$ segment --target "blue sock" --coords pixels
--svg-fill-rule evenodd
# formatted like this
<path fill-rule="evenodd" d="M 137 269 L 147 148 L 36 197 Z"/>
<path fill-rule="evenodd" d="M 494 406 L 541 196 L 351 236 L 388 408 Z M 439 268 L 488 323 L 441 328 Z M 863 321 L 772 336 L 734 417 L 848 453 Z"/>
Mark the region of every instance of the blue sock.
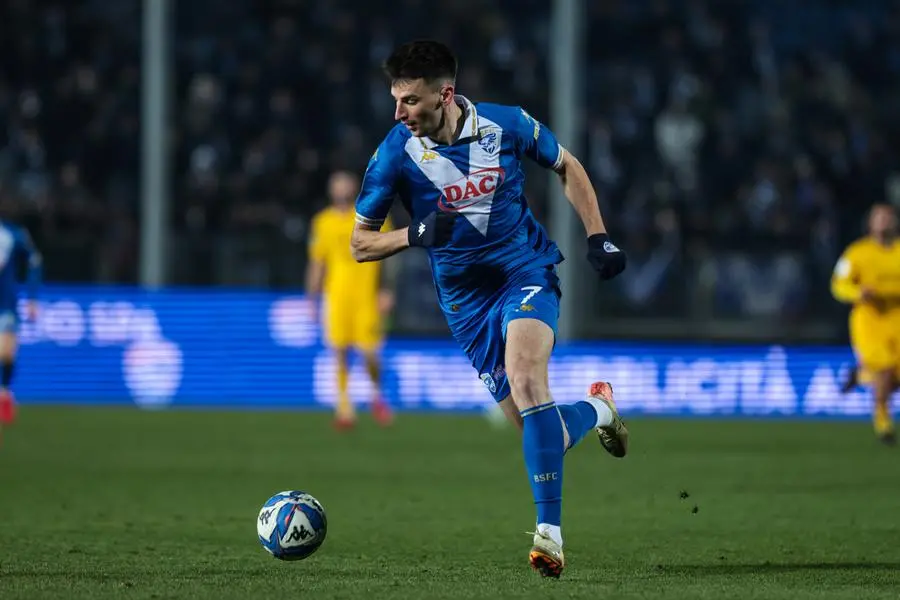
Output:
<path fill-rule="evenodd" d="M 567 450 L 573 447 L 584 438 L 586 434 L 592 430 L 597 421 L 597 412 L 591 404 L 585 401 L 579 401 L 573 404 L 561 405 L 557 407 L 562 417 L 569 435 L 569 443 Z"/>
<path fill-rule="evenodd" d="M 537 510 L 537 523 L 561 526 L 561 511 L 564 444 L 563 424 L 555 403 L 552 401 L 521 411 L 524 423 L 523 434 L 523 453 Z"/>

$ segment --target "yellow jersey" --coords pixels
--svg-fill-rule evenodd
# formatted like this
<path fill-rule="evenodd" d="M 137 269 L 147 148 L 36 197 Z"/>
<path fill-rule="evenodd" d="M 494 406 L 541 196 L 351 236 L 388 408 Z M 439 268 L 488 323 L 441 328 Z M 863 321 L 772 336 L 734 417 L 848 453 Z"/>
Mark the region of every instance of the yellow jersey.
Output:
<path fill-rule="evenodd" d="M 326 299 L 344 295 L 350 295 L 364 302 L 376 296 L 379 288 L 381 265 L 378 261 L 359 263 L 351 256 L 350 243 L 356 219 L 355 212 L 352 207 L 344 211 L 329 207 L 316 214 L 312 221 L 309 248 L 310 259 L 323 263 L 325 267 L 323 293 Z M 387 219 L 381 230 L 390 230 L 390 224 Z"/>
<path fill-rule="evenodd" d="M 900 303 L 900 241 L 896 241 L 886 246 L 869 237 L 858 240 L 848 246 L 836 264 L 831 281 L 831 290 L 834 297 L 841 302 L 853 304 L 859 303 L 863 288 L 870 290 L 873 294 L 883 297 L 891 303 Z"/>

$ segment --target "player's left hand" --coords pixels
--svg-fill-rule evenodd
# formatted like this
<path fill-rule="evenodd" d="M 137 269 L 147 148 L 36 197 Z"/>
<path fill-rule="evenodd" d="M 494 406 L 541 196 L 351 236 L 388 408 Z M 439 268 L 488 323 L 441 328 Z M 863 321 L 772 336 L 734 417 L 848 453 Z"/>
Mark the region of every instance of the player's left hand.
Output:
<path fill-rule="evenodd" d="M 590 264 L 599 275 L 602 280 L 608 280 L 615 277 L 625 270 L 626 266 L 626 255 L 611 242 L 607 234 L 603 233 L 601 234 L 595 234 L 588 237 L 588 249 L 587 258 Z"/>

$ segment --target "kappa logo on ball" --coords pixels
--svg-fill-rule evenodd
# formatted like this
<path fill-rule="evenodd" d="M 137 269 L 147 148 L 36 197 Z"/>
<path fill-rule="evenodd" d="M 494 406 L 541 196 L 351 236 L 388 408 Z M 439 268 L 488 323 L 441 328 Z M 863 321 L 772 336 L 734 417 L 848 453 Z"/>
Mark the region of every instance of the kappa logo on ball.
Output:
<path fill-rule="evenodd" d="M 505 179 L 505 170 L 498 167 L 491 167 L 474 171 L 467 176 L 460 179 L 443 187 L 440 202 L 440 208 L 445 211 L 458 211 L 476 204 L 492 197 L 494 193 L 503 183 Z"/>

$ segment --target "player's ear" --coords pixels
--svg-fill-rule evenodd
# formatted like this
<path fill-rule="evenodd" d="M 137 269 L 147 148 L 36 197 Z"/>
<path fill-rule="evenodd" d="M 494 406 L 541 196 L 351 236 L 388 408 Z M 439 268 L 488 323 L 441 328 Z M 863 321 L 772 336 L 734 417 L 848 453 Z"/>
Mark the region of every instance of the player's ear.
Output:
<path fill-rule="evenodd" d="M 439 92 L 440 96 L 441 104 L 444 106 L 448 106 L 454 101 L 455 91 L 455 87 L 451 84 L 443 84 Z"/>

